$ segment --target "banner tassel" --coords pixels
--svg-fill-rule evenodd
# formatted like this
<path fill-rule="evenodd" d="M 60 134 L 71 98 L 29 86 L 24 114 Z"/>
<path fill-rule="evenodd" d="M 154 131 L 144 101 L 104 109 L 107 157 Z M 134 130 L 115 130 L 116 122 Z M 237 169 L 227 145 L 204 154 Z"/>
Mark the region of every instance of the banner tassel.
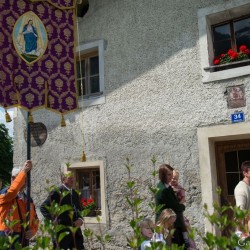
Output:
<path fill-rule="evenodd" d="M 65 127 L 66 125 L 63 113 L 61 119 L 61 127 Z"/>
<path fill-rule="evenodd" d="M 83 149 L 81 160 L 82 162 L 86 162 L 86 156 L 84 151 Z"/>
<path fill-rule="evenodd" d="M 5 111 L 5 118 L 7 123 L 12 121 L 12 120 L 8 112 L 7 111 L 6 109 Z"/>
<path fill-rule="evenodd" d="M 33 116 L 31 112 L 29 112 L 28 121 L 30 123 L 34 123 Z"/>

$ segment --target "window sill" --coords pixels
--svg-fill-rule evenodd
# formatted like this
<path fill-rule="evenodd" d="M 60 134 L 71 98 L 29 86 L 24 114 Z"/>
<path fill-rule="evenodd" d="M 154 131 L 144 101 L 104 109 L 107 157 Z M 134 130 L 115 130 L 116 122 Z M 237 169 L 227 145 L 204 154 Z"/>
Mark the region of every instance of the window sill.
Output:
<path fill-rule="evenodd" d="M 207 71 L 212 72 L 224 70 L 234 68 L 250 65 L 250 59 L 246 59 L 248 60 L 245 60 L 233 62 L 228 63 L 220 65 L 216 65 L 208 67 L 205 67 L 204 70 Z"/>
<path fill-rule="evenodd" d="M 239 77 L 247 75 L 250 75 L 250 65 L 246 65 L 248 66 L 245 66 L 234 68 L 227 69 L 214 72 L 206 72 L 202 80 L 203 83 L 206 83 L 216 81 L 220 81 L 233 78 Z M 218 67 L 223 66 L 225 65 L 221 65 L 217 66 L 213 66 L 204 68 L 204 70 L 213 67 Z M 236 62 L 239 63 L 241 62 Z"/>
<path fill-rule="evenodd" d="M 83 102 L 82 100 L 82 96 L 78 97 L 79 105 L 80 109 L 83 105 L 83 107 L 87 107 L 91 106 L 104 104 L 106 101 L 106 96 L 104 95 L 100 95 L 98 96 L 92 96 L 87 98 L 85 97 L 83 98 Z"/>
<path fill-rule="evenodd" d="M 100 218 L 100 222 L 97 221 L 96 217 L 84 217 L 84 222 L 87 224 L 99 224 L 97 223 L 105 224 L 105 220 L 101 217 L 103 216 L 98 217 Z"/>

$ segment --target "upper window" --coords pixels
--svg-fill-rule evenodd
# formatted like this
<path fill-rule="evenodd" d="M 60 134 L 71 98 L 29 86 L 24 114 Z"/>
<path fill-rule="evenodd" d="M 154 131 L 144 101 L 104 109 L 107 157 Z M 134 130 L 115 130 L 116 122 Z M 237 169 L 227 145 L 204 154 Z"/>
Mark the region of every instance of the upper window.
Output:
<path fill-rule="evenodd" d="M 88 43 L 84 43 L 77 47 L 77 51 L 76 55 L 77 59 L 77 68 L 76 66 L 77 74 L 77 83 L 79 96 L 83 98 L 79 98 L 79 102 L 80 106 L 84 105 L 85 106 L 97 105 L 105 103 L 104 86 L 104 40 L 93 41 Z"/>
<path fill-rule="evenodd" d="M 232 48 L 236 48 L 239 52 L 239 49 L 241 45 L 245 45 L 250 48 L 250 17 L 249 17 L 238 20 L 232 20 L 223 24 L 217 25 L 213 27 L 214 45 L 214 50 L 215 56 L 218 56 Z"/>
<path fill-rule="evenodd" d="M 209 82 L 228 79 L 250 74 L 250 5 L 248 0 L 242 0 L 240 4 L 236 1 L 228 3 L 227 5 L 223 4 L 207 7 L 198 11 L 199 38 L 202 73 L 203 77 L 202 82 Z"/>
<path fill-rule="evenodd" d="M 77 62 L 77 78 L 78 92 L 79 96 L 84 95 L 82 96 L 87 97 L 94 96 L 102 94 L 100 91 L 99 69 L 99 59 L 98 52 L 96 51 L 92 53 L 85 54 L 81 56 L 81 60 Z"/>
<path fill-rule="evenodd" d="M 233 62 L 243 62 L 243 60 L 246 65 L 250 64 L 248 60 L 250 55 L 250 17 L 238 19 L 232 20 L 219 24 L 212 26 L 213 38 L 214 62 L 215 65 L 220 65 Z M 230 67 L 242 66 L 242 64 L 238 65 L 239 64 L 234 64 Z M 218 68 L 218 70 L 223 70 L 223 68 Z"/>

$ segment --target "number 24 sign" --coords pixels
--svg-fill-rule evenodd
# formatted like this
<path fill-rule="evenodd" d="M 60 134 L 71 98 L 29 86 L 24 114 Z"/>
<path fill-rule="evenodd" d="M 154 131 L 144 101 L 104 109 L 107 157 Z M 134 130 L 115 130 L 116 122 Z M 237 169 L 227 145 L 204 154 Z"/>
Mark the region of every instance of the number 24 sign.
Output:
<path fill-rule="evenodd" d="M 244 113 L 243 112 L 239 112 L 237 113 L 231 114 L 231 119 L 232 123 L 242 122 L 245 121 Z"/>

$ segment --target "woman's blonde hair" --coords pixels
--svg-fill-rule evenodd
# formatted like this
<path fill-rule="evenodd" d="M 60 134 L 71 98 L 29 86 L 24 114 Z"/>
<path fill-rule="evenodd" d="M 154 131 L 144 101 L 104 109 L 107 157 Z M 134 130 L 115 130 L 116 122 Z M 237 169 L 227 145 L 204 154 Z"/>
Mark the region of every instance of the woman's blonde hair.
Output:
<path fill-rule="evenodd" d="M 162 210 L 162 211 L 156 224 L 159 225 L 164 225 L 164 223 L 168 221 L 171 217 L 176 217 L 176 213 L 171 209 L 166 209 Z"/>

